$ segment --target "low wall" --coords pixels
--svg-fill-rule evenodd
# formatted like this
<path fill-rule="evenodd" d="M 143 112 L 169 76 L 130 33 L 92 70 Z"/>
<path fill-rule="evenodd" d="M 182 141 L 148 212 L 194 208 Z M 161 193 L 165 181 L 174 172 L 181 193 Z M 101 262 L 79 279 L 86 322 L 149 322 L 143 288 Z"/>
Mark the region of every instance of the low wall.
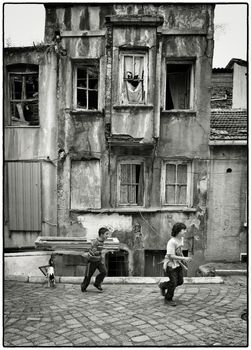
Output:
<path fill-rule="evenodd" d="M 51 252 L 24 252 L 20 253 L 4 253 L 4 273 L 5 277 L 9 276 L 18 275 L 23 276 L 21 275 L 28 276 L 42 276 L 42 272 L 39 269 L 40 266 L 48 265 L 51 256 Z"/>

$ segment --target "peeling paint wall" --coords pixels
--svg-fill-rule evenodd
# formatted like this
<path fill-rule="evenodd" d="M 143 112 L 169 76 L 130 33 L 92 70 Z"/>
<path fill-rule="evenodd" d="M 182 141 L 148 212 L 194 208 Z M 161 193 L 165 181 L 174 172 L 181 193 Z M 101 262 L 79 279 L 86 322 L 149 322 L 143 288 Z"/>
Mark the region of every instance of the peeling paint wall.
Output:
<path fill-rule="evenodd" d="M 58 234 L 62 236 L 82 236 L 92 239 L 96 237 L 99 228 L 104 225 L 111 225 L 114 230 L 113 235 L 120 239 L 121 248 L 129 252 L 129 273 L 136 276 L 145 275 L 145 250 L 165 250 L 167 241 L 170 237 L 171 227 L 177 221 L 186 222 L 188 229 L 187 246 L 195 261 L 188 274 L 194 275 L 199 263 L 204 262 L 204 256 L 207 228 L 208 190 L 208 163 L 209 151 L 208 147 L 210 112 L 210 92 L 213 46 L 213 5 L 193 4 L 178 5 L 170 4 L 124 4 L 87 5 L 79 4 L 46 4 L 46 18 L 45 41 L 52 42 L 55 30 L 59 30 L 62 37 L 61 45 L 67 52 L 67 56 L 59 58 L 58 103 L 58 141 L 57 148 L 65 150 L 66 158 L 60 162 L 57 169 L 58 213 Z M 192 207 L 164 207 L 161 201 L 163 160 L 180 159 L 192 161 Z M 189 110 L 165 111 L 166 60 L 188 60 L 192 62 L 194 71 L 193 106 Z M 87 208 L 79 201 L 77 207 L 71 208 L 71 165 L 73 161 L 90 161 L 95 160 L 100 162 L 100 176 L 101 192 L 97 202 L 101 204 L 101 208 Z M 135 50 L 144 57 L 147 79 L 144 74 L 144 83 L 147 87 L 143 103 L 131 105 L 121 104 L 121 79 L 123 54 Z M 121 161 L 141 158 L 144 163 L 144 203 L 142 207 L 123 207 L 119 206 L 118 167 Z M 99 81 L 98 110 L 89 111 L 77 110 L 74 104 L 74 71 L 81 62 L 89 59 L 96 60 L 99 64 Z M 78 190 L 85 191 L 85 183 L 81 183 Z"/>

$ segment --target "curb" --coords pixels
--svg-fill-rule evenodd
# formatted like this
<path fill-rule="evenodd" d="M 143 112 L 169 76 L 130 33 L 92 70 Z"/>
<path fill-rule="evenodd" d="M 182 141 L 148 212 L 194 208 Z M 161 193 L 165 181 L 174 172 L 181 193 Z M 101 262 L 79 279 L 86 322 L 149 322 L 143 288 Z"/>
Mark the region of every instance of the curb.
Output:
<path fill-rule="evenodd" d="M 218 269 L 216 270 L 215 271 L 217 276 L 223 276 L 240 275 L 247 275 L 247 270 L 228 270 L 222 269 Z"/>
<path fill-rule="evenodd" d="M 163 280 L 167 280 L 167 278 L 161 277 L 106 277 L 103 284 L 157 284 Z M 224 283 L 222 277 L 217 276 L 215 277 L 184 277 L 184 284 L 215 284 Z M 44 276 L 27 276 L 14 275 L 10 276 L 6 276 L 5 279 L 7 281 L 14 281 L 32 283 L 47 283 L 47 278 Z M 81 284 L 83 280 L 83 277 L 62 276 L 60 277 L 56 277 L 56 283 L 71 284 Z M 94 282 L 94 278 L 93 276 L 90 283 Z"/>

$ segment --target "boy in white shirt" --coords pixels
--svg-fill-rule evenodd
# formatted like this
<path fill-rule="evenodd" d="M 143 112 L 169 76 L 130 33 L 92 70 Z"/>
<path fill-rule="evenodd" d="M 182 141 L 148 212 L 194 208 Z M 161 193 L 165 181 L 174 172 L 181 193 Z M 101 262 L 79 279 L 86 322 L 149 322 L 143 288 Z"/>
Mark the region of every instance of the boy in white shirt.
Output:
<path fill-rule="evenodd" d="M 158 285 L 161 290 L 161 294 L 165 297 L 165 302 L 167 305 L 176 306 L 176 304 L 173 300 L 174 291 L 176 287 L 183 284 L 183 279 L 182 262 L 187 262 L 191 261 L 191 257 L 184 257 L 182 253 L 183 237 L 186 232 L 186 228 L 185 224 L 181 223 L 175 223 L 172 229 L 171 238 L 167 244 L 167 248 L 163 266 L 164 271 L 164 275 L 169 278 L 169 282 L 163 282 Z"/>

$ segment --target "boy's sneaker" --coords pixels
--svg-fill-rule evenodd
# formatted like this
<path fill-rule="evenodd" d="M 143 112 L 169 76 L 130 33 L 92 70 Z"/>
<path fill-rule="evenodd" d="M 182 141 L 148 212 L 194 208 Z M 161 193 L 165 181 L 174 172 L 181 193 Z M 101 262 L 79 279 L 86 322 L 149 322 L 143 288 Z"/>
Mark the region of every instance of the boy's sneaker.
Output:
<path fill-rule="evenodd" d="M 83 288 L 82 284 L 81 287 L 81 291 L 83 292 L 87 292 L 86 288 Z"/>
<path fill-rule="evenodd" d="M 163 289 L 163 283 L 160 282 L 158 285 L 160 289 L 161 295 L 164 296 L 165 296 L 165 292 L 166 294 L 165 289 L 164 287 Z"/>
<path fill-rule="evenodd" d="M 165 305 L 169 305 L 174 307 L 177 306 L 176 302 L 173 300 L 166 300 L 165 298 Z"/>
<path fill-rule="evenodd" d="M 93 284 L 94 286 L 95 287 L 100 291 L 102 292 L 103 290 L 101 286 L 100 285 L 96 285 L 95 283 Z"/>

